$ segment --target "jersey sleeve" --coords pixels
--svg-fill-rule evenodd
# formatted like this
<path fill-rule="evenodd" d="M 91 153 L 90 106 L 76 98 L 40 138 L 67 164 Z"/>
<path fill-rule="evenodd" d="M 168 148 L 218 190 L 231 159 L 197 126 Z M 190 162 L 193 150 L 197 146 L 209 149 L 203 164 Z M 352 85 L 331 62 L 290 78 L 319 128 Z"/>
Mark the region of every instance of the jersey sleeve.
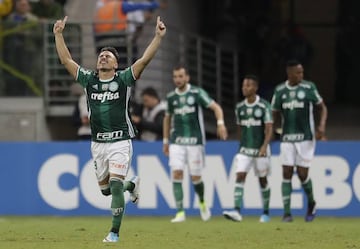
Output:
<path fill-rule="evenodd" d="M 201 88 L 199 88 L 199 104 L 202 106 L 207 108 L 214 100 L 210 97 L 209 96 L 207 92 Z"/>
<path fill-rule="evenodd" d="M 309 96 L 310 94 L 310 101 L 315 104 L 318 104 L 322 102 L 323 100 L 318 91 L 315 85 L 316 84 L 311 84 L 310 92 Z"/>
<path fill-rule="evenodd" d="M 272 98 L 271 104 L 272 110 L 276 110 L 277 111 L 281 110 L 280 95 L 278 91 L 276 89 Z"/>
<path fill-rule="evenodd" d="M 132 68 L 133 67 L 129 67 L 124 70 L 119 72 L 120 77 L 123 82 L 128 86 L 134 86 L 136 81 L 136 79 L 133 73 Z"/>
<path fill-rule="evenodd" d="M 79 67 L 77 72 L 76 81 L 81 84 L 84 88 L 86 87 L 90 79 L 93 75 L 93 71 L 86 69 L 82 67 Z"/>

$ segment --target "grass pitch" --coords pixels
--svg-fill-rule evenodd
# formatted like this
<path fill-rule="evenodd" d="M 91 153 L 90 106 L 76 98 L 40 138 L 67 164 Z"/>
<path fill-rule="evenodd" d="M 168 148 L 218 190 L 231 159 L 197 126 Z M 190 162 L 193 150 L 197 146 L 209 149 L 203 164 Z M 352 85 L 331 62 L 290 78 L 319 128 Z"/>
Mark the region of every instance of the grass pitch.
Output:
<path fill-rule="evenodd" d="M 244 217 L 243 221 L 239 223 L 229 221 L 220 216 L 214 217 L 209 222 L 202 222 L 199 217 L 187 217 L 187 222 L 176 224 L 170 223 L 171 217 L 143 217 L 125 216 L 120 233 L 120 242 L 112 244 L 102 242 L 108 231 L 112 217 L 0 217 L 0 249 L 93 249 L 110 248 L 139 249 L 160 249 L 164 248 L 177 249 L 198 249 L 202 248 L 211 249 L 253 249 L 298 249 L 310 248 L 343 249 L 360 249 L 360 218 L 342 218 L 318 217 L 313 223 L 305 223 L 301 217 L 295 217 L 294 223 L 282 223 L 280 217 L 273 217 L 269 223 L 264 224 L 258 223 L 258 217 Z"/>

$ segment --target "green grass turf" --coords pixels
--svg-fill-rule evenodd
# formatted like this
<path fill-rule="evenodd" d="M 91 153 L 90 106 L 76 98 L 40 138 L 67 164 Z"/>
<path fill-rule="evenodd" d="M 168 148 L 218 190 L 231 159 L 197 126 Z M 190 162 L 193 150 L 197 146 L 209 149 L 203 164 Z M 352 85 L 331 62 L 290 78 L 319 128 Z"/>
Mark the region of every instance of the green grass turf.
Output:
<path fill-rule="evenodd" d="M 295 217 L 294 223 L 282 223 L 280 217 L 273 217 L 270 223 L 262 224 L 258 222 L 258 217 L 245 217 L 241 223 L 229 221 L 220 216 L 214 217 L 209 222 L 202 222 L 199 217 L 187 217 L 187 222 L 175 224 L 170 223 L 171 217 L 143 217 L 125 216 L 120 234 L 120 242 L 110 244 L 101 242 L 108 232 L 112 217 L 12 217 L 0 217 L 0 249 L 55 249 L 59 248 L 70 249 L 93 249 L 110 248 L 139 249 L 160 249 L 164 248 L 177 249 L 231 249 L 253 249 L 276 249 L 316 249 L 320 248 L 333 249 L 355 249 L 360 248 L 360 218 L 342 218 L 318 217 L 313 223 L 305 223 L 301 217 Z"/>

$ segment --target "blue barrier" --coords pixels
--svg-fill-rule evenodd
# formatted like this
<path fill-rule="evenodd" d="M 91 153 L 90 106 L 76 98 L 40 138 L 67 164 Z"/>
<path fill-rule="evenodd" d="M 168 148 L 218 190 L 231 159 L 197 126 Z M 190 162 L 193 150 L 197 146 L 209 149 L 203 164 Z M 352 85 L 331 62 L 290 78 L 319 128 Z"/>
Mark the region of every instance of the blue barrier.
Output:
<path fill-rule="evenodd" d="M 25 143 L 0 143 L 2 180 L 0 184 L 1 193 L 0 215 L 98 215 L 109 214 L 109 208 L 110 198 L 102 196 L 98 188 L 93 170 L 89 142 L 67 142 Z M 341 216 L 360 216 L 359 202 L 360 198 L 360 162 L 359 158 L 360 142 L 318 142 L 316 156 L 310 171 L 313 179 L 314 192 L 318 205 L 318 213 L 322 215 Z M 169 168 L 167 164 L 168 159 L 162 153 L 162 146 L 160 142 L 149 143 L 134 141 L 134 148 L 133 165 L 129 172 L 129 176 L 136 174 L 141 177 L 141 198 L 137 206 L 127 202 L 126 214 L 131 215 L 173 215 L 175 204 L 172 194 L 172 187 Z M 234 141 L 228 142 L 208 142 L 206 149 L 206 166 L 203 177 L 205 182 L 205 198 L 214 215 L 220 215 L 223 209 L 233 208 L 233 193 L 235 172 L 231 166 L 233 157 L 239 145 Z M 281 187 L 281 168 L 279 156 L 279 145 L 276 141 L 272 146 L 272 173 L 269 179 L 272 193 L 270 203 L 272 215 L 282 215 Z M 261 198 L 257 178 L 250 172 L 245 186 L 243 215 L 257 215 L 261 213 Z M 298 180 L 295 176 L 293 180 L 292 208 L 295 215 L 302 215 L 306 210 L 306 201 Z M 184 181 L 184 205 L 189 215 L 198 215 L 198 204 L 188 177 Z M 128 193 L 125 198 L 128 202 Z"/>

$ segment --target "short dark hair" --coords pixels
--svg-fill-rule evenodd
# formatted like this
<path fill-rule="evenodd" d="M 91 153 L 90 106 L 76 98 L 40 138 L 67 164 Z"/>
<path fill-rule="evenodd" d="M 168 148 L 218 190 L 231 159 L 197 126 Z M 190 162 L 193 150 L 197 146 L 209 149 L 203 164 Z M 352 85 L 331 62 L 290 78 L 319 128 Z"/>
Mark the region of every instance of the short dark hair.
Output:
<path fill-rule="evenodd" d="M 118 52 L 114 47 L 108 46 L 107 47 L 103 47 L 100 51 L 100 53 L 106 51 L 108 51 L 112 53 L 115 57 L 117 62 L 119 63 L 119 59 L 120 57 Z"/>
<path fill-rule="evenodd" d="M 295 59 L 294 59 L 287 61 L 286 66 L 287 67 L 292 67 L 296 66 L 301 65 L 301 62 Z"/>
<path fill-rule="evenodd" d="M 254 81 L 257 86 L 259 85 L 259 77 L 253 74 L 248 74 L 246 75 L 245 75 L 244 79 L 249 79 Z"/>
<path fill-rule="evenodd" d="M 152 87 L 148 87 L 146 88 L 142 91 L 141 96 L 142 96 L 146 95 L 151 96 L 159 100 L 160 99 L 156 90 Z"/>
<path fill-rule="evenodd" d="M 180 65 L 175 65 L 177 66 L 173 67 L 173 71 L 178 71 L 176 70 L 184 69 L 186 74 L 188 74 L 188 71 L 186 66 L 182 64 L 178 64 Z"/>

